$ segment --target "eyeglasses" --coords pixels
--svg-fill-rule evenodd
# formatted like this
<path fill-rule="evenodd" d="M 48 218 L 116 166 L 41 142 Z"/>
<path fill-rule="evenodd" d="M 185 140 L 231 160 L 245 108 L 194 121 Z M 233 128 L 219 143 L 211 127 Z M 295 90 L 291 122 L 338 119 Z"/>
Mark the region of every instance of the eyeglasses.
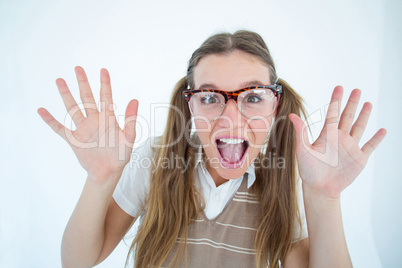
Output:
<path fill-rule="evenodd" d="M 223 112 L 225 106 L 229 99 L 233 99 L 237 104 L 238 108 L 243 115 L 250 119 L 254 120 L 267 118 L 273 114 L 275 110 L 277 101 L 276 97 L 282 93 L 282 86 L 278 85 L 263 85 L 244 88 L 236 91 L 227 91 L 211 89 L 207 89 L 189 90 L 183 91 L 183 97 L 189 104 L 190 113 L 196 118 L 194 119 L 212 121 L 218 119 Z"/>

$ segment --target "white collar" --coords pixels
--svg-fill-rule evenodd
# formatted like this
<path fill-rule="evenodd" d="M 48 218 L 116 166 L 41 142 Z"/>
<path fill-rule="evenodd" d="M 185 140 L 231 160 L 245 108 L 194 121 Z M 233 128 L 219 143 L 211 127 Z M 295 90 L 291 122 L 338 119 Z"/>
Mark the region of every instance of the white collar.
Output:
<path fill-rule="evenodd" d="M 255 172 L 254 161 L 246 171 L 248 174 L 247 188 L 249 188 L 252 186 L 256 179 Z M 196 158 L 196 167 L 199 163 L 205 174 L 207 171 L 204 161 L 202 161 L 202 157 L 203 153 L 202 149 L 202 145 L 200 145 L 198 149 L 198 152 Z"/>

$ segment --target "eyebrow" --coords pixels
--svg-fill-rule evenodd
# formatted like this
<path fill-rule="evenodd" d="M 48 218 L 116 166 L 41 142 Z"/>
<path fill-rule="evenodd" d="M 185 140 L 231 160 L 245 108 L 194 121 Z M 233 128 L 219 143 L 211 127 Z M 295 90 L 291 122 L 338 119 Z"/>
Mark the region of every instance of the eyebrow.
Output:
<path fill-rule="evenodd" d="M 245 88 L 255 86 L 264 85 L 266 84 L 258 80 L 251 80 L 253 81 L 248 81 L 241 84 L 240 83 L 240 88 Z M 218 88 L 215 84 L 211 83 L 204 83 L 198 88 L 201 89 L 218 89 Z"/>

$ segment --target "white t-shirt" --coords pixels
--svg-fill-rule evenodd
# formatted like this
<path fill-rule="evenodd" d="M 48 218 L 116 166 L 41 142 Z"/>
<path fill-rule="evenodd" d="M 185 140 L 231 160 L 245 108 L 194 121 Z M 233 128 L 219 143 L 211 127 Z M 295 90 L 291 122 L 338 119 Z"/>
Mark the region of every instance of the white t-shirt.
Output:
<path fill-rule="evenodd" d="M 138 216 L 141 208 L 146 207 L 147 196 L 149 193 L 151 168 L 152 164 L 155 160 L 152 156 L 151 142 L 155 141 L 154 137 L 147 139 L 143 145 L 134 149 L 130 160 L 125 167 L 123 171 L 120 179 L 112 196 L 116 202 L 125 212 L 133 217 Z M 204 197 L 205 205 L 204 212 L 207 218 L 211 220 L 218 216 L 230 202 L 240 186 L 243 180 L 243 176 L 237 179 L 229 180 L 217 187 L 211 176 L 206 168 L 202 159 L 202 147 L 200 146 L 197 156 L 197 172 L 196 186 Z M 294 240 L 298 239 L 300 234 L 301 239 L 308 237 L 307 226 L 300 182 L 298 190 L 298 200 L 302 223 L 302 230 L 300 230 L 298 224 L 295 225 Z M 248 174 L 247 188 L 251 187 L 255 180 L 254 162 L 246 171 Z"/>

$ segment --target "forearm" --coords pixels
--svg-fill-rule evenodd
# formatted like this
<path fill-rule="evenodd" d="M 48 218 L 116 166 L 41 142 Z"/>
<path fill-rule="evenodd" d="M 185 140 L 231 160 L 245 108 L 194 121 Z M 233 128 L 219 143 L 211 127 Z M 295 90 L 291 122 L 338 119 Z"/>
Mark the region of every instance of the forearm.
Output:
<path fill-rule="evenodd" d="M 65 230 L 63 237 L 61 249 L 62 263 L 64 268 L 72 267 L 76 268 L 83 267 L 92 267 L 97 259 L 102 249 L 104 241 L 105 220 L 109 202 L 117 182 L 117 178 L 112 178 L 107 182 L 102 184 L 97 182 L 92 178 L 88 177 L 79 200 L 69 221 Z"/>
<path fill-rule="evenodd" d="M 345 238 L 342 220 L 340 198 L 329 198 L 314 190 L 303 186 L 304 203 L 306 212 L 310 246 L 309 255 L 309 267 L 324 267 L 328 268 L 333 267 L 352 267 L 352 265 Z"/>

